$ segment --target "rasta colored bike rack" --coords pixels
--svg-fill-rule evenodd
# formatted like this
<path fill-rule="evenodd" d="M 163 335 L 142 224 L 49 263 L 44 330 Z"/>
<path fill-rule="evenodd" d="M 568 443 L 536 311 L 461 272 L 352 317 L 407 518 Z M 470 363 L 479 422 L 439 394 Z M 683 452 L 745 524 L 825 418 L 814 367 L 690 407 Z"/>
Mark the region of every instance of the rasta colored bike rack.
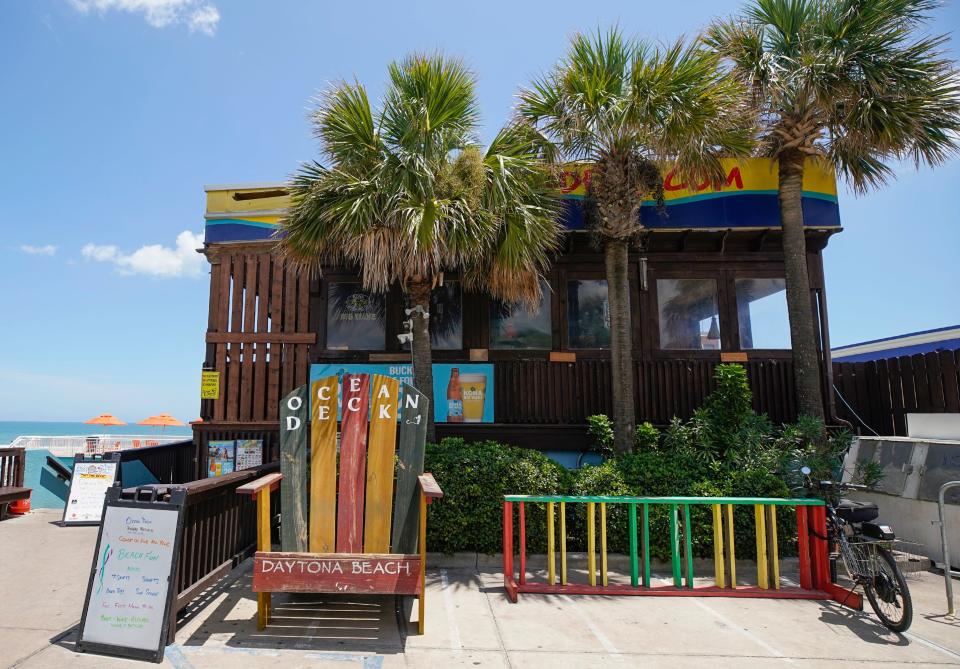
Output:
<path fill-rule="evenodd" d="M 550 496 L 506 495 L 504 500 L 503 533 L 504 586 L 511 601 L 516 603 L 519 593 L 659 596 L 704 596 L 835 600 L 848 607 L 862 610 L 862 597 L 830 581 L 825 506 L 820 499 L 706 497 Z M 627 505 L 628 518 L 630 583 L 609 583 L 607 533 L 608 509 L 609 505 Z M 733 508 L 738 506 L 753 506 L 757 552 L 756 585 L 737 585 Z M 710 506 L 713 530 L 714 585 L 694 586 L 691 510 L 693 506 Z M 779 570 L 779 538 L 777 534 L 777 507 L 795 507 L 797 516 L 799 567 L 799 586 L 782 585 Z M 650 509 L 667 506 L 672 576 L 672 585 L 652 586 L 650 552 Z M 526 508 L 528 504 L 545 505 L 547 545 L 547 581 L 528 579 L 526 545 Z M 587 537 L 587 583 L 570 583 L 567 562 L 567 505 L 585 505 Z M 518 570 L 514 570 L 514 516 L 518 521 Z M 597 569 L 596 517 L 598 506 L 600 519 L 600 563 Z M 557 543 L 560 551 L 559 580 L 557 570 Z M 557 530 L 557 514 L 559 518 L 559 538 Z"/>

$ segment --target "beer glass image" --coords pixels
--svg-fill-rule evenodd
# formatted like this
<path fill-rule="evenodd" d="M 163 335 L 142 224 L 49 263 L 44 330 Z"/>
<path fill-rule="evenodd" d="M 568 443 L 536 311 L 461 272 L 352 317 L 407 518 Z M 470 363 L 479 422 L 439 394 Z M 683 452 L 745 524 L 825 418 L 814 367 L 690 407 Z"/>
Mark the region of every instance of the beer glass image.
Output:
<path fill-rule="evenodd" d="M 460 385 L 462 397 L 463 413 L 463 421 L 476 423 L 482 421 L 484 413 L 484 406 L 486 399 L 487 374 L 479 373 L 460 374 Z"/>

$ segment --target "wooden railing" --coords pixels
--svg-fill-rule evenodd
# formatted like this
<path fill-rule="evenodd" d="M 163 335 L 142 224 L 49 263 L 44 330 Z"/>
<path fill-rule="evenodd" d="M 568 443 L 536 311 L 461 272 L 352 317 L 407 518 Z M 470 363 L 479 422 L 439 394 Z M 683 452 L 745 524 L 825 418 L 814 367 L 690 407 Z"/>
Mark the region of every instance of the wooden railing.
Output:
<path fill-rule="evenodd" d="M 906 413 L 960 413 L 960 351 L 940 351 L 882 360 L 861 362 L 835 362 L 833 366 L 837 413 L 864 434 L 896 435 L 906 436 Z"/>
<path fill-rule="evenodd" d="M 22 448 L 0 448 L 0 488 L 7 487 L 22 487 L 24 482 L 25 464 L 25 450 Z"/>
<path fill-rule="evenodd" d="M 173 443 L 135 449 L 120 450 L 121 462 L 139 461 L 151 472 L 158 482 L 166 484 L 183 483 L 195 480 L 195 457 L 196 450 L 192 438 Z"/>
<path fill-rule="evenodd" d="M 256 468 L 232 473 L 217 478 L 203 479 L 175 486 L 187 490 L 183 533 L 176 574 L 174 579 L 177 595 L 171 608 L 171 635 L 175 633 L 177 613 L 204 591 L 225 575 L 253 552 L 256 539 L 256 508 L 235 492 L 238 487 L 268 473 L 279 470 L 279 465 L 275 463 Z M 161 496 L 173 486 L 155 484 L 148 487 L 157 488 Z M 272 507 L 279 513 L 279 493 L 272 502 Z M 124 490 L 124 496 L 133 496 L 134 489 Z"/>

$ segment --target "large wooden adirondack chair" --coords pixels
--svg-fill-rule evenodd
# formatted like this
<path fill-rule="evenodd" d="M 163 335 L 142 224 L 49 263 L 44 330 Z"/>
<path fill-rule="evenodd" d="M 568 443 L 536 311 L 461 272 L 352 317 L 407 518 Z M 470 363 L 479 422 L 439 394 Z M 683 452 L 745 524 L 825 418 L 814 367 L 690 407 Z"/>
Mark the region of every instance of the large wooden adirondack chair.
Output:
<path fill-rule="evenodd" d="M 424 631 L 424 609 L 427 503 L 443 494 L 431 474 L 423 474 L 427 413 L 431 409 L 428 398 L 413 387 L 386 375 L 346 374 L 318 379 L 286 395 L 280 407 L 280 473 L 270 474 L 237 489 L 238 493 L 254 496 L 258 506 L 258 543 L 254 561 L 253 590 L 258 593 L 258 629 L 265 629 L 270 617 L 272 592 L 418 595 L 419 602 L 419 633 Z M 281 551 L 273 551 L 270 536 L 270 493 L 279 487 L 281 498 Z M 338 450 L 338 389 L 340 398 L 341 426 Z"/>

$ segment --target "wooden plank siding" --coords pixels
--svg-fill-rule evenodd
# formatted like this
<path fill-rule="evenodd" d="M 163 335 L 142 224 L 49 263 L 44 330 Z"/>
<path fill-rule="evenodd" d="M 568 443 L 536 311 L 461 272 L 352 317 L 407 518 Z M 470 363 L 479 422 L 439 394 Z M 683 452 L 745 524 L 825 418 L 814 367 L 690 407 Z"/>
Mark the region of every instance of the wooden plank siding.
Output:
<path fill-rule="evenodd" d="M 833 366 L 837 397 L 837 416 L 848 421 L 861 433 L 906 436 L 906 413 L 959 413 L 960 407 L 960 351 L 939 351 L 874 361 L 848 362 L 835 362 Z"/>
<path fill-rule="evenodd" d="M 205 443 L 212 438 L 267 438 L 266 461 L 275 459 L 279 399 L 308 380 L 310 362 L 367 362 L 373 355 L 364 351 L 325 351 L 326 283 L 297 270 L 265 244 L 242 244 L 211 247 L 210 306 L 204 368 L 221 372 L 220 398 L 201 402 L 202 423 L 197 425 L 197 473 L 205 471 Z M 518 430 L 550 426 L 581 429 L 588 415 L 611 412 L 611 372 L 608 352 L 565 350 L 565 331 L 554 332 L 554 348 L 570 354 L 564 362 L 552 362 L 548 351 L 488 351 L 493 370 L 495 424 L 505 427 L 495 436 L 506 441 Z M 957 352 L 946 351 L 872 362 L 834 363 L 836 418 L 849 421 L 859 432 L 904 435 L 907 412 L 960 412 L 959 358 Z M 721 357 L 715 352 L 665 352 L 657 350 L 655 301 L 650 292 L 640 291 L 635 300 L 635 358 L 633 373 L 637 420 L 665 426 L 673 417 L 688 418 L 713 389 L 713 372 Z M 785 351 L 747 351 L 746 366 L 756 411 L 767 414 L 776 424 L 796 420 L 793 362 Z M 650 261 L 651 271 L 667 272 L 670 262 L 684 262 L 719 273 L 741 271 L 775 274 L 782 261 L 777 254 L 764 251 L 753 260 L 744 254 L 722 257 L 704 252 L 666 253 Z M 464 295 L 464 351 L 436 351 L 437 362 L 467 361 L 469 347 L 486 346 L 489 332 L 485 301 Z M 572 268 L 593 267 L 597 276 L 603 276 L 595 256 L 575 249 L 562 257 L 553 270 L 554 279 L 575 275 Z M 491 426 L 456 426 L 457 433 L 475 432 L 491 438 Z M 563 311 L 565 296 L 561 290 L 552 301 L 553 320 Z M 392 292 L 390 318 L 399 320 L 399 291 Z M 387 351 L 403 356 L 388 332 Z M 728 293 L 720 311 L 735 311 Z M 734 273 L 724 279 L 730 293 Z"/>
<path fill-rule="evenodd" d="M 278 420 L 278 399 L 307 380 L 311 346 L 316 342 L 316 334 L 310 330 L 308 308 L 311 279 L 305 274 L 299 273 L 282 258 L 263 247 L 257 252 L 233 252 L 221 251 L 211 255 L 210 299 L 205 368 L 221 372 L 220 399 L 206 401 L 201 408 L 204 420 L 216 423 L 253 423 Z"/>

